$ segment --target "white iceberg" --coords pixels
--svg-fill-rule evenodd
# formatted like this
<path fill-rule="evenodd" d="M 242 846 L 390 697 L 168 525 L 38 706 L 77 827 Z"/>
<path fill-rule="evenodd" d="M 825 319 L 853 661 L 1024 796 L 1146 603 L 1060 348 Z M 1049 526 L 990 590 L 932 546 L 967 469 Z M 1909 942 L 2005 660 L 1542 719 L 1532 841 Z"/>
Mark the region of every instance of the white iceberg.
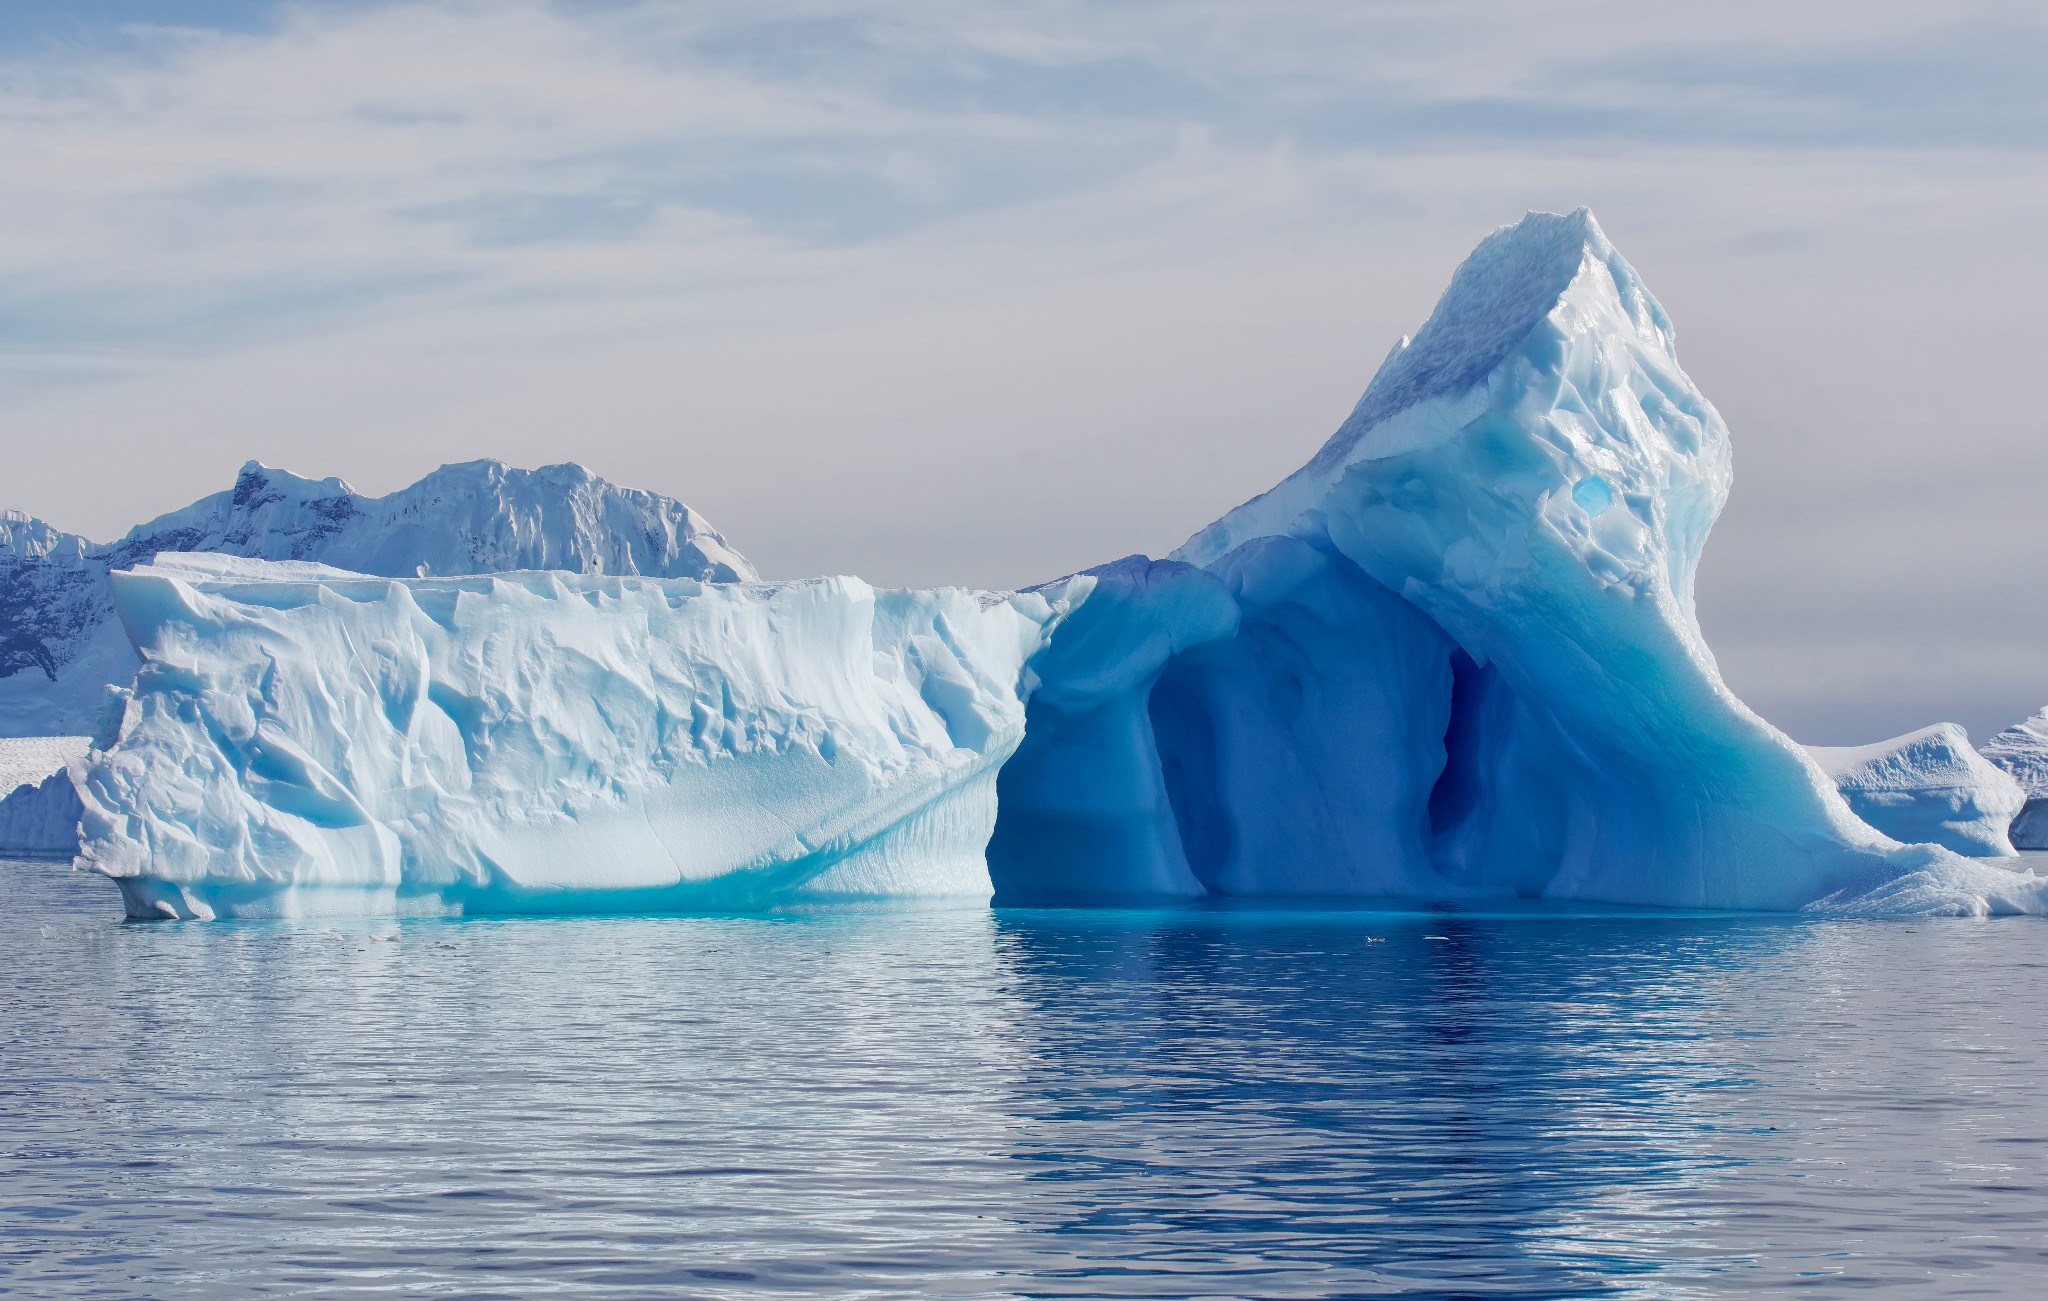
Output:
<path fill-rule="evenodd" d="M 1877 829 L 1899 841 L 1933 843 L 1972 857 L 2011 857 L 2016 852 L 2007 832 L 2027 799 L 2015 778 L 1977 753 L 1959 724 L 1941 723 L 1888 740 L 1860 747 L 1806 747 L 1858 816 Z"/>
<path fill-rule="evenodd" d="M 769 586 L 540 574 L 393 581 L 224 561 L 172 561 L 115 578 L 114 603 L 145 664 L 123 716 L 85 771 L 85 859 L 120 882 L 136 916 L 308 911 L 751 907 L 785 900 L 887 895 L 1055 904 L 1251 896 L 1523 897 L 1693 908 L 1982 913 L 2048 910 L 2048 882 L 1885 835 L 1857 817 L 1813 758 L 1742 705 L 1722 682 L 1693 613 L 1693 570 L 1731 481 L 1727 429 L 1677 364 L 1670 321 L 1586 213 L 1532 215 L 1481 244 L 1416 336 L 1393 352 L 1348 421 L 1303 470 L 1200 533 L 1167 561 L 1134 557 L 1019 594 L 877 591 L 849 578 Z"/>
<path fill-rule="evenodd" d="M 1148 710 L 1161 673 L 1175 657 L 1236 631 L 1237 607 L 1219 581 L 1194 567 L 1138 556 L 1069 577 L 1040 590 L 1066 614 L 1063 631 L 1032 659 L 1026 733 L 1031 742 L 1000 773 L 997 825 L 987 853 L 995 898 L 1001 904 L 1092 904 L 1199 897 L 1207 892 L 1187 863 Z"/>
<path fill-rule="evenodd" d="M 91 742 L 87 737 L 60 736 L 54 737 L 0 738 L 0 854 L 70 855 L 76 851 L 81 806 L 69 769 L 85 759 Z"/>
<path fill-rule="evenodd" d="M 1982 748 L 1983 756 L 2011 775 L 2019 785 L 2025 798 L 2024 806 L 2012 824 L 2009 835 L 2014 848 L 2029 850 L 2048 849 L 2048 708 L 1994 735 Z"/>
<path fill-rule="evenodd" d="M 527 471 L 490 460 L 441 467 L 409 487 L 379 498 L 358 494 L 340 479 L 309 479 L 251 462 L 241 469 L 234 487 L 142 525 L 115 543 L 101 546 L 14 512 L 0 512 L 0 737 L 81 732 L 92 727 L 105 688 L 127 684 L 138 668 L 136 653 L 114 619 L 107 574 L 165 553 L 205 552 L 284 561 L 316 561 L 361 573 L 391 576 L 468 574 L 529 569 L 734 581 L 754 578 L 753 569 L 705 519 L 679 501 L 648 492 L 620 488 L 571 463 Z"/>
<path fill-rule="evenodd" d="M 1023 734 L 1019 673 L 1053 611 L 1042 598 L 965 591 L 878 591 L 853 578 L 759 585 L 527 572 L 468 579 L 374 579 L 319 567 L 182 555 L 114 576 L 114 604 L 145 660 L 110 749 L 95 754 L 82 785 L 85 862 L 119 882 L 132 917 L 739 908 L 812 900 L 899 896 L 986 901 L 984 849 L 993 820 L 996 770 Z"/>

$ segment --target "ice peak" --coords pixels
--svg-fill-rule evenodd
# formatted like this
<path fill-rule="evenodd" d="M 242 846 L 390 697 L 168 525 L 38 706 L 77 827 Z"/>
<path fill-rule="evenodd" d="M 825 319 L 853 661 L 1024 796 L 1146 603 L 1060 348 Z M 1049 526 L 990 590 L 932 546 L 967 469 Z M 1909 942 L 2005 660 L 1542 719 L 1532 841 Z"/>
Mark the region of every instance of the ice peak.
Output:
<path fill-rule="evenodd" d="M 1487 236 L 1459 266 L 1427 321 L 1403 346 L 1397 346 L 1374 377 L 1351 415 L 1320 451 L 1314 465 L 1341 460 L 1373 426 L 1430 397 L 1458 393 L 1477 386 L 1526 339 L 1539 322 L 1553 310 L 1589 260 L 1607 264 L 1629 285 L 1641 284 L 1609 242 L 1589 207 L 1564 214 L 1533 212 Z"/>
<path fill-rule="evenodd" d="M 1458 267 L 1426 322 L 1388 354 L 1350 415 L 1300 471 L 1194 536 L 1174 556 L 1207 565 L 1251 537 L 1320 528 L 1307 514 L 1335 481 L 1362 460 L 1389 457 L 1450 438 L 1490 407 L 1512 423 L 1551 419 L 1542 410 L 1593 403 L 1594 441 L 1632 447 L 1649 429 L 1599 395 L 1640 389 L 1661 414 L 1650 424 L 1669 433 L 1667 450 L 1683 458 L 1703 454 L 1725 481 L 1725 438 L 1718 418 L 1678 367 L 1669 318 L 1604 234 L 1589 208 L 1564 214 L 1533 212 L 1487 236 Z M 1702 512 L 1688 510 L 1681 553 L 1690 554 L 1725 494 L 1724 481 Z M 1557 418 L 1579 430 L 1578 416 L 1567 412 Z M 1673 586 L 1689 591 L 1689 579 L 1679 576 Z M 1604 476 L 1594 489 L 1613 493 Z"/>

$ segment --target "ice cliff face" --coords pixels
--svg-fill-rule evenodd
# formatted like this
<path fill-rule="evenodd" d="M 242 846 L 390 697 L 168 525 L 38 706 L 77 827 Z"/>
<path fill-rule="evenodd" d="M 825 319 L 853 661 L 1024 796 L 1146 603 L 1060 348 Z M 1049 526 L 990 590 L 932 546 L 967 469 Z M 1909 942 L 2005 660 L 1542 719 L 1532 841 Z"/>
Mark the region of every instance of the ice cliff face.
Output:
<path fill-rule="evenodd" d="M 2011 857 L 2015 851 L 2007 833 L 2027 798 L 2014 778 L 1976 752 L 1960 725 L 1943 723 L 1885 741 L 1862 747 L 1806 747 L 1861 819 L 1900 842 L 1930 842 L 1973 857 Z"/>
<path fill-rule="evenodd" d="M 1731 481 L 1727 429 L 1677 364 L 1670 321 L 1588 215 L 1534 214 L 1480 245 L 1422 328 L 1391 355 L 1349 419 L 1302 470 L 1197 535 L 1167 561 L 1133 557 L 1018 594 L 877 592 L 854 580 L 723 586 L 554 575 L 379 581 L 314 569 L 162 564 L 115 580 L 113 601 L 146 666 L 86 775 L 85 857 L 120 882 L 135 915 L 353 910 L 752 906 L 777 900 L 891 893 L 1061 904 L 1283 896 L 1530 897 L 1678 907 L 1946 912 L 2048 911 L 2048 882 L 1895 840 L 1858 818 L 1814 759 L 1743 706 L 1722 683 L 1693 612 L 1694 568 Z"/>
<path fill-rule="evenodd" d="M 169 552 L 213 552 L 273 560 L 311 560 L 366 574 L 394 576 L 445 575 L 533 569 L 730 581 L 753 578 L 752 568 L 705 520 L 680 502 L 651 493 L 618 488 L 573 463 L 529 471 L 484 461 L 443 467 L 410 487 L 380 498 L 362 496 L 337 479 L 310 480 L 252 463 L 243 468 L 234 487 L 143 525 L 104 547 L 16 513 L 0 514 L 0 737 L 89 731 L 106 686 L 125 684 L 138 668 L 135 652 L 115 622 L 107 574 Z"/>
<path fill-rule="evenodd" d="M 2018 849 L 2048 849 L 2048 709 L 1994 735 L 1982 749 L 1983 756 L 2007 772 L 2017 781 L 2025 797 L 2025 806 L 2009 830 L 2012 843 Z"/>
<path fill-rule="evenodd" d="M 1041 597 L 875 590 L 852 578 L 769 586 L 532 572 L 467 579 L 377 580 L 310 565 L 266 565 L 191 555 L 114 576 L 114 604 L 146 659 L 112 748 L 95 756 L 84 781 L 84 859 L 120 883 L 133 917 L 327 913 L 735 909 L 802 900 L 912 896 L 985 901 L 990 891 L 982 854 L 994 812 L 996 770 L 1023 734 L 1019 674 L 1052 612 Z"/>

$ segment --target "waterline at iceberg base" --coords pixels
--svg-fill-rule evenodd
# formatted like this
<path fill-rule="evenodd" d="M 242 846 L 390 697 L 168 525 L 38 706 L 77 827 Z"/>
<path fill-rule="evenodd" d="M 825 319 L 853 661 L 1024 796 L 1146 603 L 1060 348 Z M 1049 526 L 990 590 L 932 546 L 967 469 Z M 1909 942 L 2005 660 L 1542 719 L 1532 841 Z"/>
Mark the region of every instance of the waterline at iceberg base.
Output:
<path fill-rule="evenodd" d="M 1670 320 L 1586 212 L 1532 215 L 1488 238 L 1458 271 L 1429 321 L 1390 355 L 1350 418 L 1303 469 L 1156 562 L 1139 556 L 1018 594 L 876 591 L 855 580 L 754 584 L 522 575 L 460 580 L 375 580 L 326 569 L 187 559 L 115 578 L 113 604 L 145 663 L 121 718 L 85 772 L 83 858 L 121 883 L 131 915 L 753 907 L 804 899 L 892 896 L 1074 905 L 1226 897 L 1542 898 L 1667 907 L 1971 913 L 2048 911 L 2048 881 L 1890 838 L 1859 820 L 1812 757 L 1745 707 L 1723 684 L 1693 614 L 1693 572 L 1732 480 L 1727 429 L 1677 363 Z"/>

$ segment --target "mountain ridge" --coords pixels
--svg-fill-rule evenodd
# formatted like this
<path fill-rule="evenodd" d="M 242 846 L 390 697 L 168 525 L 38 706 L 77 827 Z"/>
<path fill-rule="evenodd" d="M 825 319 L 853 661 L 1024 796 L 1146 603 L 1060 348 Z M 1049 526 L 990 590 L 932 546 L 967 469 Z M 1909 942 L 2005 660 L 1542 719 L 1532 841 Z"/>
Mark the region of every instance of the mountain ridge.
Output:
<path fill-rule="evenodd" d="M 169 552 L 212 551 L 254 559 L 315 561 L 383 577 L 446 576 L 517 569 L 548 569 L 727 582 L 754 580 L 755 569 L 703 516 L 678 499 L 615 485 L 572 461 L 528 470 L 492 459 L 446 464 L 404 488 L 378 497 L 358 493 L 341 478 L 312 479 L 251 460 L 242 466 L 232 487 L 146 521 L 112 542 L 100 544 L 17 511 L 0 511 L 0 737 L 90 732 L 105 687 L 131 677 L 138 660 L 115 624 L 107 575 Z"/>

